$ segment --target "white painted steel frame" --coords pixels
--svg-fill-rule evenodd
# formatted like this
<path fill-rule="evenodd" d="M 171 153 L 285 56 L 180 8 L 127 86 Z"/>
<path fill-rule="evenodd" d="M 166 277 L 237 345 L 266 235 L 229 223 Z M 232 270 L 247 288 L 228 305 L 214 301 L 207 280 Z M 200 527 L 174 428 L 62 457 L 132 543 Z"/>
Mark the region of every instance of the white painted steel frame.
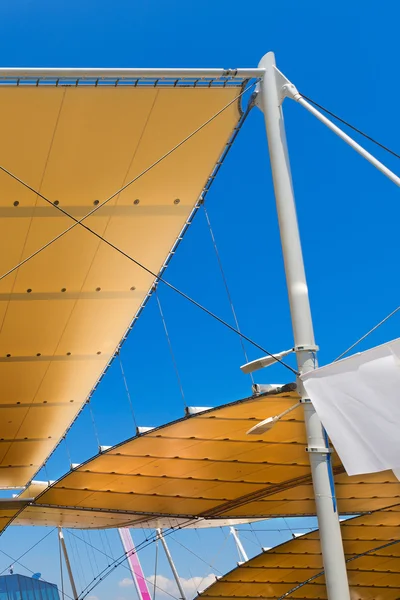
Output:
<path fill-rule="evenodd" d="M 66 79 L 95 78 L 124 78 L 135 79 L 139 78 L 158 79 L 174 79 L 229 78 L 233 79 L 238 78 L 249 79 L 262 77 L 264 72 L 263 68 L 246 68 L 234 69 L 212 68 L 81 68 L 69 67 L 65 68 L 29 67 L 4 67 L 0 69 L 0 78 L 21 79 L 19 78 L 37 79 L 46 78 L 57 79 L 68 78 Z"/>
<path fill-rule="evenodd" d="M 204 79 L 208 78 L 228 80 L 260 78 L 260 104 L 265 116 L 269 148 L 281 236 L 299 372 L 303 373 L 315 368 L 316 364 L 314 336 L 295 205 L 281 104 L 281 91 L 277 84 L 274 53 L 267 53 L 257 69 L 152 69 L 30 68 L 0 68 L 0 79 L 6 80 L 35 79 L 121 79 Z M 327 590 L 329 600 L 349 600 L 349 593 L 346 569 L 329 458 L 325 433 L 312 405 L 303 391 L 306 424 L 324 565 Z M 291 96 L 399 186 L 399 179 L 378 161 L 302 98 Z"/>
<path fill-rule="evenodd" d="M 277 77 L 274 54 L 270 52 L 263 57 L 260 64 L 266 71 L 260 82 L 259 95 L 259 105 L 264 113 L 280 232 L 290 306 L 298 368 L 300 375 L 316 368 L 316 348 L 297 217 L 281 102 L 282 96 Z M 312 404 L 308 399 L 300 379 L 298 379 L 299 392 L 303 400 L 308 446 L 316 505 L 328 600 L 350 600 L 346 566 L 336 502 L 329 450 L 325 432 Z"/>
<path fill-rule="evenodd" d="M 307 101 L 299 93 L 293 96 L 294 101 L 295 100 L 332 131 L 339 137 L 376 168 L 400 188 L 400 178 L 396 175 L 382 163 L 338 127 Z"/>
<path fill-rule="evenodd" d="M 161 541 L 166 556 L 172 572 L 177 586 L 180 593 L 180 600 L 187 600 L 185 593 L 183 589 L 181 581 L 174 562 L 170 551 L 164 536 L 163 533 L 162 528 L 156 528 L 157 535 L 157 539 Z"/>
<path fill-rule="evenodd" d="M 234 539 L 239 555 L 239 559 L 244 561 L 245 563 L 249 560 L 248 556 L 240 539 L 237 531 L 234 526 L 230 526 L 230 532 L 232 535 Z"/>
<path fill-rule="evenodd" d="M 58 533 L 59 539 L 64 557 L 65 562 L 67 569 L 70 583 L 73 596 L 73 600 L 78 600 L 78 595 L 75 583 L 71 566 L 68 554 L 64 537 L 63 532 L 61 527 L 58 527 Z"/>

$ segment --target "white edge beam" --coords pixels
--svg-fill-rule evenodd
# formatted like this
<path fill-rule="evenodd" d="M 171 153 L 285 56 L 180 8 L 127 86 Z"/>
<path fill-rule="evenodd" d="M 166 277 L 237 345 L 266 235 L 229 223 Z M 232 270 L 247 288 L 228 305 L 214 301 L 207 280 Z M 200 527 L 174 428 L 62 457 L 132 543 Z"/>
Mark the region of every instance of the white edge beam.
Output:
<path fill-rule="evenodd" d="M 262 77 L 264 73 L 264 69 L 260 68 L 244 68 L 234 69 L 208 68 L 105 68 L 73 68 L 68 67 L 64 68 L 20 67 L 0 67 L 0 78 L 81 78 L 85 77 L 90 78 L 171 78 L 175 79 L 190 78 L 257 78 Z"/>

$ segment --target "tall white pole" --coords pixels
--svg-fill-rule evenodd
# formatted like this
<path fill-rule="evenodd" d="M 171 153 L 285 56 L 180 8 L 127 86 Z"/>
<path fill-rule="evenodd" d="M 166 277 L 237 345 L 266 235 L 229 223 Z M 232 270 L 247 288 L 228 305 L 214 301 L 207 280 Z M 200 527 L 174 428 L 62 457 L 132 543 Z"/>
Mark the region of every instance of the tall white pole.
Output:
<path fill-rule="evenodd" d="M 296 211 L 281 103 L 275 68 L 275 55 L 271 52 L 263 57 L 259 65 L 265 72 L 260 82 L 259 97 L 259 105 L 264 113 L 280 231 L 296 351 L 298 368 L 300 375 L 316 368 L 315 342 Z M 345 560 L 336 503 L 329 451 L 322 425 L 299 379 L 298 384 L 304 408 L 309 454 L 315 497 L 328 600 L 350 600 Z"/>
<path fill-rule="evenodd" d="M 157 536 L 160 540 L 163 546 L 163 548 L 170 566 L 182 599 L 182 600 L 186 600 L 186 596 L 185 594 L 177 571 L 167 544 L 165 539 L 162 533 L 162 529 L 158 527 L 157 532 Z"/>
<path fill-rule="evenodd" d="M 240 539 L 237 531 L 234 527 L 230 526 L 230 532 L 234 538 L 237 549 L 239 554 L 239 558 L 245 562 L 249 561 L 248 556 Z"/>
<path fill-rule="evenodd" d="M 74 600 L 78 600 L 78 596 L 74 579 L 72 571 L 66 546 L 65 541 L 61 527 L 58 527 L 58 532 L 60 544 L 62 549 L 67 569 L 71 587 Z"/>

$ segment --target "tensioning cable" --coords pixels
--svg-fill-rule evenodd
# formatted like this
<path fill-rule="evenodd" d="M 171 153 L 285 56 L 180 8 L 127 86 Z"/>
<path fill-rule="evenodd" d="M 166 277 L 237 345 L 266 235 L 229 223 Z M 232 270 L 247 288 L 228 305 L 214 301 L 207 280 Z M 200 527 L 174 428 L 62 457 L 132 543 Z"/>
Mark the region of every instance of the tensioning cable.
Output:
<path fill-rule="evenodd" d="M 318 103 L 309 97 L 302 93 L 299 94 L 306 100 L 324 112 L 332 117 L 336 120 L 368 140 L 395 157 L 400 159 L 400 155 L 372 137 L 337 115 L 328 109 Z"/>

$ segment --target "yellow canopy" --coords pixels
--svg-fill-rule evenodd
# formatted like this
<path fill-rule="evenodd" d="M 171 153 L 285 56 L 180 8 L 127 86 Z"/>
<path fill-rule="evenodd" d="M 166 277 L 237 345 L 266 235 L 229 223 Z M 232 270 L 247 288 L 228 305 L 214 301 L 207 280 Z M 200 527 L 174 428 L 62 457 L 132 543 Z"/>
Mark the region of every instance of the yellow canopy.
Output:
<path fill-rule="evenodd" d="M 323 600 L 327 599 L 318 531 L 290 541 L 261 554 L 241 565 L 217 581 L 197 598 L 214 600 L 237 599 L 247 599 L 280 600 L 284 599 L 310 600 L 316 599 Z M 390 508 L 354 518 L 342 523 L 342 533 L 352 600 L 395 600 L 399 599 L 400 579 L 400 504 Z"/>
<path fill-rule="evenodd" d="M 11 499 L 0 499 L 0 532 L 2 532 L 21 510 L 26 506 L 26 502 L 23 500 L 15 498 Z"/>
<path fill-rule="evenodd" d="M 224 518 L 237 516 L 258 518 L 275 513 L 268 497 L 286 489 L 292 479 L 309 482 L 310 471 L 306 452 L 302 411 L 292 412 L 291 421 L 280 422 L 267 438 L 245 435 L 250 426 L 269 414 L 276 414 L 296 403 L 298 394 L 289 385 L 282 394 L 252 398 L 187 417 L 165 426 L 157 428 L 114 447 L 78 467 L 40 495 L 33 506 L 24 512 L 23 519 L 38 512 L 57 518 L 56 508 L 73 507 L 82 511 L 97 509 L 128 514 L 142 515 L 142 519 L 162 515 L 166 516 Z"/>
<path fill-rule="evenodd" d="M 78 225 L 63 237 L 0 282 L 0 488 L 24 486 L 44 462 L 82 407 L 149 293 L 154 278 Z M 205 87 L 158 85 L 50 85 L 41 81 L 41 85 L 0 85 L 0 164 L 79 220 L 157 160 L 240 94 L 241 88 L 234 85 Z M 240 117 L 239 100 L 234 103 L 180 148 L 86 220 L 85 224 L 156 273 L 160 272 L 198 203 L 199 198 Z M 5 173 L 0 171 L 0 277 L 73 224 L 72 220 Z"/>
<path fill-rule="evenodd" d="M 80 528 L 113 527 L 119 518 L 135 527 L 162 518 L 183 519 L 185 527 L 199 519 L 247 519 L 316 514 L 305 437 L 302 407 L 297 408 L 276 424 L 268 434 L 259 437 L 245 435 L 249 428 L 267 416 L 276 415 L 297 403 L 298 395 L 291 384 L 278 393 L 250 398 L 193 415 L 148 432 L 109 449 L 71 471 L 49 488 L 29 487 L 22 497 L 37 497 L 15 520 L 14 524 L 31 524 L 62 525 Z M 364 477 L 348 478 L 338 460 L 333 457 L 340 511 L 344 515 L 389 506 L 400 494 L 400 484 L 392 473 L 382 473 Z"/>

